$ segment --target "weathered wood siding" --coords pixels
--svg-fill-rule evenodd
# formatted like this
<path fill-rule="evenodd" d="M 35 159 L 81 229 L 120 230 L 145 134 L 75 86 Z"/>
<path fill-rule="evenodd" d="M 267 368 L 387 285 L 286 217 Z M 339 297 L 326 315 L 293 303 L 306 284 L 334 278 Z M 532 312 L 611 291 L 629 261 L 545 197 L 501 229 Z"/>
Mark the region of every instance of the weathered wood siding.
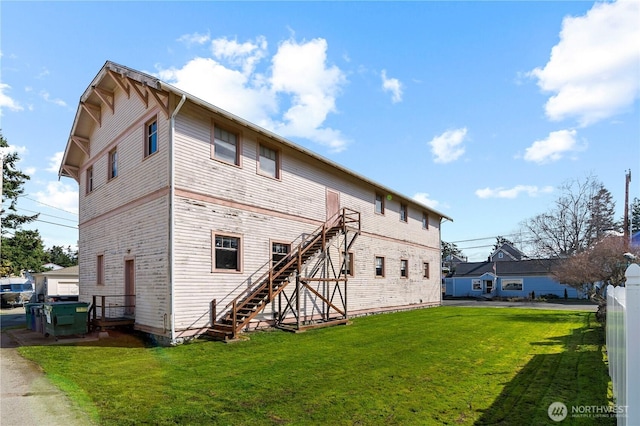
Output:
<path fill-rule="evenodd" d="M 168 269 L 169 261 L 168 235 L 169 213 L 169 121 L 151 100 L 147 108 L 133 92 L 129 97 L 119 88 L 114 91 L 114 113 L 103 105 L 101 126 L 94 124 L 90 139 L 90 157 L 84 162 L 80 175 L 79 273 L 81 300 L 90 302 L 93 295 L 125 295 L 125 259 L 134 259 L 135 268 L 136 307 L 135 311 L 136 325 L 140 328 L 151 330 L 158 334 L 165 334 L 170 326 Z M 145 125 L 156 114 L 158 125 L 158 151 L 150 156 L 144 157 Z M 109 153 L 115 147 L 118 153 L 118 177 L 108 179 Z M 104 285 L 97 285 L 97 255 L 102 255 L 104 259 Z M 86 193 L 86 172 L 89 167 L 93 167 L 93 192 Z M 108 298 L 107 303 L 122 304 L 124 299 Z M 108 315 L 117 313 L 115 307 Z"/>
<path fill-rule="evenodd" d="M 176 263 L 175 298 L 176 330 L 206 326 L 210 319 L 210 301 L 216 299 L 220 310 L 263 271 L 271 256 L 271 241 L 293 241 L 303 233 L 310 233 L 326 220 L 326 194 L 328 190 L 340 193 L 340 205 L 361 212 L 362 232 L 352 250 L 354 257 L 354 276 L 349 278 L 348 293 L 348 307 L 350 311 L 440 302 L 440 220 L 432 212 L 428 229 L 422 228 L 422 216 L 427 210 L 407 199 L 385 198 L 385 215 L 374 213 L 375 194 L 381 189 L 288 147 L 284 147 L 263 135 L 216 116 L 212 112 L 187 104 L 179 114 L 176 124 L 176 185 L 179 196 L 175 199 L 176 213 L 175 259 Z M 242 153 L 240 166 L 226 164 L 211 158 L 211 122 L 218 123 L 241 134 Z M 213 257 L 212 246 L 215 233 L 236 235 L 241 238 L 242 271 L 230 273 L 212 272 Z M 281 177 L 277 179 L 262 176 L 257 171 L 258 145 L 261 141 L 281 148 Z M 375 256 L 385 257 L 385 277 L 375 277 Z M 408 205 L 409 217 L 406 223 L 399 219 L 400 202 Z M 400 259 L 408 260 L 409 266 L 408 278 L 400 277 Z M 423 265 L 426 261 L 430 266 L 430 277 L 423 277 Z"/>

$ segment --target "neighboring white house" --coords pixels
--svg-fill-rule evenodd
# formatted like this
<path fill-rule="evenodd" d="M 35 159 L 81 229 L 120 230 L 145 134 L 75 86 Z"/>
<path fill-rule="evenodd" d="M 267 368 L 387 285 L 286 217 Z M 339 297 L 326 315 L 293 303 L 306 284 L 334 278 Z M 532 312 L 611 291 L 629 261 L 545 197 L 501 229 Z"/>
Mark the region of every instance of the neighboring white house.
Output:
<path fill-rule="evenodd" d="M 78 300 L 79 294 L 79 266 L 72 266 L 65 268 L 60 267 L 48 271 L 32 274 L 35 281 L 35 292 L 38 301 L 71 301 Z"/>
<path fill-rule="evenodd" d="M 92 296 L 104 296 L 108 308 L 135 319 L 135 327 L 173 345 L 186 337 L 201 334 L 229 314 L 235 298 L 253 289 L 261 279 L 274 280 L 270 267 L 280 259 L 290 259 L 316 235 L 323 245 L 317 255 L 326 258 L 320 269 L 303 258 L 294 273 L 287 270 L 266 294 L 258 316 L 250 318 L 255 326 L 259 321 L 270 323 L 286 310 L 280 304 L 294 305 L 305 321 L 323 315 L 325 308 L 348 315 L 441 304 L 440 226 L 445 215 L 295 144 L 144 73 L 107 61 L 81 97 L 59 174 L 79 182 L 79 255 L 80 301 L 92 302 Z M 335 225 L 334 217 L 343 211 L 356 220 L 338 234 L 322 231 L 322 224 Z"/>

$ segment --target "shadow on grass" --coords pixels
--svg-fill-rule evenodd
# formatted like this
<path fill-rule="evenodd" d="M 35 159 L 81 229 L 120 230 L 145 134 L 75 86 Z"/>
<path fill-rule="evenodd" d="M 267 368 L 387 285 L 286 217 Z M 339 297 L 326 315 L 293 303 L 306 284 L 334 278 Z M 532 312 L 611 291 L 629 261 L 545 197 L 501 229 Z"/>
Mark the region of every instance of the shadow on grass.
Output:
<path fill-rule="evenodd" d="M 563 424 L 579 425 L 583 424 L 616 425 L 616 417 L 602 417 L 596 418 L 572 413 L 573 407 L 590 406 L 608 406 L 611 402 L 608 395 L 609 379 L 607 366 L 603 358 L 604 344 L 604 328 L 598 324 L 586 324 L 584 328 L 575 329 L 571 334 L 541 342 L 532 343 L 533 348 L 556 346 L 561 347 L 561 352 L 549 354 L 535 354 L 511 381 L 505 384 L 504 389 L 489 408 L 483 411 L 476 425 L 530 425 Z M 555 402 L 563 402 L 567 408 L 567 418 L 560 423 L 553 422 L 548 415 L 548 407 Z"/>

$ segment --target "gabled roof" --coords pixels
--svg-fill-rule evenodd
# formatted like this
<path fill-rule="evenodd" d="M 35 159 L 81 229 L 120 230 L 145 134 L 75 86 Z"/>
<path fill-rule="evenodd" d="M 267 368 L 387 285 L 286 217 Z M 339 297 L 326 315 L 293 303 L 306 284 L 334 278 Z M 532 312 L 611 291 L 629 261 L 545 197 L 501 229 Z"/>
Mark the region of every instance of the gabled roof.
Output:
<path fill-rule="evenodd" d="M 478 277 L 486 273 L 494 273 L 494 264 L 495 266 L 495 273 L 498 277 L 503 276 L 545 275 L 551 274 L 551 269 L 555 262 L 550 259 L 534 259 L 532 260 L 509 261 L 493 262 L 473 262 L 457 264 L 456 268 L 451 277 Z"/>
<path fill-rule="evenodd" d="M 182 97 L 189 101 L 267 137 L 318 161 L 337 169 L 386 193 L 396 195 L 407 201 L 435 214 L 442 219 L 453 221 L 450 217 L 427 206 L 352 171 L 330 160 L 300 146 L 270 131 L 260 127 L 177 88 L 155 77 L 110 61 L 107 61 L 82 95 L 78 107 L 59 171 L 59 176 L 71 177 L 78 182 L 80 169 L 90 154 L 89 138 L 95 126 L 101 126 L 103 108 L 109 108 L 113 113 L 115 106 L 115 90 L 123 90 L 129 96 L 138 96 L 144 103 L 154 102 L 158 104 L 168 119 L 171 114 L 171 94 Z"/>
<path fill-rule="evenodd" d="M 66 268 L 56 269 L 38 273 L 32 275 L 36 276 L 56 276 L 75 275 L 79 275 L 79 265 L 67 267 Z"/>
<path fill-rule="evenodd" d="M 490 256 L 491 260 L 500 252 L 505 253 L 510 259 L 515 260 L 520 260 L 526 257 L 526 255 L 512 245 L 508 243 L 503 243 L 500 247 L 495 250 Z"/>

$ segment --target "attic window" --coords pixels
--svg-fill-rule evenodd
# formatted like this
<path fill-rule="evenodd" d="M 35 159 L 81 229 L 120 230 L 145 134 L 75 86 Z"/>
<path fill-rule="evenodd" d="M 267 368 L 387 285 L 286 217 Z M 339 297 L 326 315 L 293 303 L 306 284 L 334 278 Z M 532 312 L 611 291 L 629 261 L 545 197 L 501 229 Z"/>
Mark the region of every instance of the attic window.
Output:
<path fill-rule="evenodd" d="M 498 254 L 498 258 L 501 259 L 503 258 L 503 253 L 501 252 L 499 253 Z"/>
<path fill-rule="evenodd" d="M 92 192 L 94 188 L 93 177 L 93 166 L 89 166 L 91 167 L 88 167 L 85 173 L 86 173 L 86 192 L 87 194 Z"/>
<path fill-rule="evenodd" d="M 375 213 L 380 214 L 384 214 L 384 196 L 378 193 L 376 194 L 375 195 Z"/>
<path fill-rule="evenodd" d="M 400 205 L 400 221 L 405 222 L 409 221 L 408 220 L 408 208 L 406 204 L 402 203 Z"/>

